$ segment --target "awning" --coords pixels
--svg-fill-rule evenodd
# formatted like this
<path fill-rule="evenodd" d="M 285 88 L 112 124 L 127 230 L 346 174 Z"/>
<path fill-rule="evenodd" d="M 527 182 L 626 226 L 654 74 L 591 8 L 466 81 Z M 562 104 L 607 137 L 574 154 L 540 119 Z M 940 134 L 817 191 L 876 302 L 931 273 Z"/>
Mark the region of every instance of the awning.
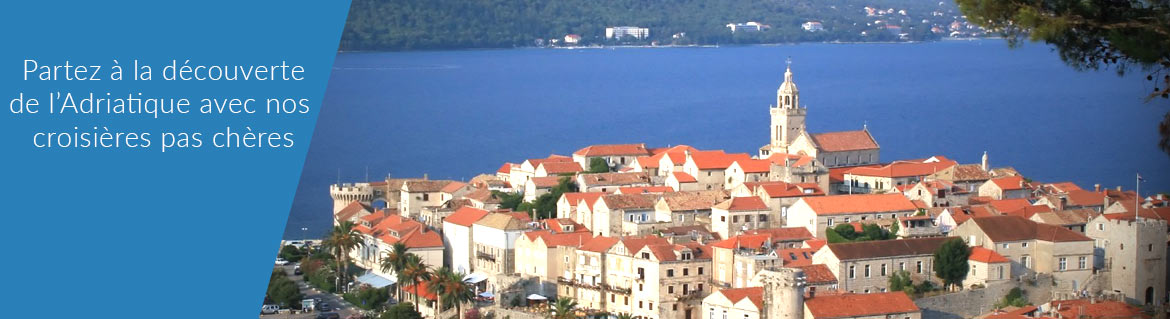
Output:
<path fill-rule="evenodd" d="M 397 281 L 393 278 L 390 278 L 381 276 L 372 272 L 367 272 L 367 273 L 357 278 L 357 281 L 361 283 L 367 284 L 375 288 L 382 288 L 393 284 Z"/>
<path fill-rule="evenodd" d="M 495 295 L 491 292 L 484 292 L 477 295 L 480 297 L 489 298 L 493 298 L 494 296 Z"/>
<path fill-rule="evenodd" d="M 532 294 L 527 297 L 528 300 L 547 300 L 547 298 L 543 296 L 536 294 Z"/>
<path fill-rule="evenodd" d="M 472 284 L 476 284 L 483 281 L 487 279 L 487 275 L 477 272 L 473 272 L 475 273 L 469 274 L 466 278 L 465 276 L 464 282 Z"/>

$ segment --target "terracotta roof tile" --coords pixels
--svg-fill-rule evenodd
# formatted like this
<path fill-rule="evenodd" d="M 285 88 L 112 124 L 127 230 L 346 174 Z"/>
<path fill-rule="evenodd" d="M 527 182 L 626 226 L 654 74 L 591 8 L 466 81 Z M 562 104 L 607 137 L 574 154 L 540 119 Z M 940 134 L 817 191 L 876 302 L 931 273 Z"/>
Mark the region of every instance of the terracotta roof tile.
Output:
<path fill-rule="evenodd" d="M 693 183 L 697 182 L 697 179 L 689 174 L 688 174 L 684 172 L 680 172 L 676 171 L 677 172 L 672 172 L 676 180 L 680 183 Z"/>
<path fill-rule="evenodd" d="M 601 197 L 601 200 L 604 201 L 607 207 L 614 210 L 619 209 L 652 209 L 658 196 L 654 195 L 642 194 L 609 194 Z"/>
<path fill-rule="evenodd" d="M 804 197 L 799 200 L 804 202 L 818 215 L 850 214 L 854 213 L 912 211 L 918 209 L 911 201 L 901 194 L 895 193 L 889 194 L 863 194 Z"/>
<path fill-rule="evenodd" d="M 1082 299 L 1078 300 L 1058 300 L 1049 302 L 1053 309 L 1060 313 L 1062 318 L 1097 319 L 1128 318 L 1150 318 L 1150 316 L 1144 313 L 1141 309 L 1119 301 L 1098 301 L 1094 302 L 1089 300 Z"/>
<path fill-rule="evenodd" d="M 622 187 L 618 188 L 617 193 L 626 194 L 656 194 L 672 192 L 674 191 L 673 188 L 666 186 L 642 186 L 638 187 Z"/>
<path fill-rule="evenodd" d="M 840 260 L 848 260 L 865 259 L 900 256 L 932 255 L 944 242 L 954 238 L 944 237 L 932 237 L 930 238 L 920 238 L 874 241 L 842 243 L 832 243 L 827 245 L 829 250 Z"/>
<path fill-rule="evenodd" d="M 729 211 L 760 211 L 769 209 L 765 203 L 758 197 L 754 196 L 749 196 L 745 197 L 733 197 L 712 207 Z"/>
<path fill-rule="evenodd" d="M 580 149 L 572 154 L 589 157 L 600 156 L 633 155 L 645 156 L 651 154 L 644 144 L 607 144 L 605 145 L 593 145 Z"/>
<path fill-rule="evenodd" d="M 1001 242 L 1028 240 L 1034 239 L 1055 242 L 1082 241 L 1092 241 L 1088 237 L 1063 227 L 1039 223 L 1017 216 L 1005 216 L 975 217 L 966 222 L 974 222 L 992 241 Z"/>
<path fill-rule="evenodd" d="M 969 260 L 974 261 L 985 263 L 1006 263 L 1011 261 L 1006 258 L 992 250 L 981 247 L 971 247 L 971 252 L 969 256 Z"/>
<path fill-rule="evenodd" d="M 544 162 L 539 165 L 543 168 L 547 174 L 554 175 L 572 173 L 576 173 L 584 171 L 580 164 L 576 162 Z"/>
<path fill-rule="evenodd" d="M 578 249 L 580 250 L 594 252 L 603 252 L 607 251 L 614 245 L 618 243 L 618 239 L 612 237 L 598 236 L 587 242 Z"/>
<path fill-rule="evenodd" d="M 649 174 L 645 172 L 639 172 L 623 173 L 611 172 L 609 173 L 598 173 L 580 174 L 579 177 L 587 186 L 621 186 L 626 185 L 649 184 L 650 180 Z"/>
<path fill-rule="evenodd" d="M 768 160 L 742 159 L 739 159 L 734 161 L 745 173 L 769 173 L 771 168 L 772 162 Z"/>
<path fill-rule="evenodd" d="M 443 187 L 440 191 L 446 193 L 452 193 L 456 192 L 460 189 L 468 185 L 467 183 L 459 182 L 450 182 L 450 183 Z"/>
<path fill-rule="evenodd" d="M 561 197 L 564 197 L 568 203 L 574 207 L 582 200 L 586 200 L 586 205 L 592 207 L 600 197 L 610 193 L 600 192 L 571 192 L 569 193 L 563 193 Z"/>
<path fill-rule="evenodd" d="M 985 181 L 991 179 L 990 173 L 984 170 L 980 164 L 965 164 L 956 166 L 953 173 L 952 181 L 968 182 L 977 181 Z"/>
<path fill-rule="evenodd" d="M 820 189 L 815 183 L 792 184 L 779 181 L 773 182 L 765 182 L 759 183 L 757 187 L 762 189 L 770 198 L 800 197 L 807 196 L 821 196 L 825 195 L 824 191 Z"/>
<path fill-rule="evenodd" d="M 488 214 L 488 211 L 472 207 L 465 206 L 458 209 L 444 220 L 446 222 L 467 227 L 471 227 L 471 225 L 478 221 Z"/>
<path fill-rule="evenodd" d="M 455 181 L 445 180 L 409 180 L 404 183 L 403 188 L 410 192 L 439 192 L 446 186 Z"/>
<path fill-rule="evenodd" d="M 1019 176 L 1009 176 L 1005 177 L 1002 177 L 989 180 L 994 183 L 1002 190 L 1006 191 L 1015 190 L 1019 190 L 1024 189 L 1025 182 L 1023 178 Z"/>
<path fill-rule="evenodd" d="M 827 266 L 823 264 L 810 264 L 812 265 L 796 266 L 792 267 L 800 269 L 804 272 L 807 284 L 813 285 L 834 284 L 838 282 L 837 278 Z"/>
<path fill-rule="evenodd" d="M 783 260 L 783 267 L 802 267 L 812 265 L 812 256 L 816 253 L 817 249 L 809 248 L 785 248 L 783 249 L 779 249 L 775 251 L 778 257 Z"/>
<path fill-rule="evenodd" d="M 691 152 L 691 159 L 699 170 L 723 170 L 729 167 L 734 162 L 738 160 L 750 160 L 751 156 L 745 153 L 725 153 L 722 151 L 699 151 L 697 152 Z"/>
<path fill-rule="evenodd" d="M 858 167 L 845 172 L 849 174 L 863 176 L 890 177 L 891 178 L 925 176 L 933 174 L 959 164 L 954 161 L 941 156 L 932 157 L 938 161 L 898 161 L 879 167 Z"/>
<path fill-rule="evenodd" d="M 844 318 L 870 316 L 877 316 L 891 314 L 913 313 L 920 311 L 913 301 L 903 292 L 888 292 L 884 293 L 856 294 L 822 295 L 806 299 L 805 306 L 814 318 L 820 319 L 835 318 Z"/>
<path fill-rule="evenodd" d="M 748 298 L 758 309 L 762 309 L 763 305 L 763 287 L 747 287 L 745 288 L 731 288 L 719 290 L 717 293 L 721 294 L 733 304 L 737 303 L 746 298 Z"/>
<path fill-rule="evenodd" d="M 997 211 L 1002 214 L 1006 214 L 1008 212 L 1019 210 L 1032 205 L 1032 203 L 1026 199 L 1016 198 L 1012 199 L 991 200 L 988 204 Z"/>
<path fill-rule="evenodd" d="M 879 148 L 876 142 L 866 129 L 857 131 L 847 131 L 811 134 L 810 136 L 815 144 L 822 150 L 830 152 L 877 149 Z"/>

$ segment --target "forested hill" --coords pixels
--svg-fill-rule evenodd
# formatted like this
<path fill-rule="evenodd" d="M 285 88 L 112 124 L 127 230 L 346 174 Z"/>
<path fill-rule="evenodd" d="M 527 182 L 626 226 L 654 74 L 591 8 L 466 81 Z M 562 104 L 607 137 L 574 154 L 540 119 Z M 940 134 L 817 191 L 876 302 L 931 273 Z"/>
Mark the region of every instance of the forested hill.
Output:
<path fill-rule="evenodd" d="M 612 0 L 606 1 L 581 0 L 353 0 L 340 45 L 341 50 L 398 50 L 520 47 L 537 45 L 540 39 L 561 39 L 567 34 L 582 35 L 582 44 L 647 44 L 653 41 L 662 44 L 736 44 L 817 41 L 898 41 L 898 32 L 891 32 L 885 25 L 898 25 L 907 36 L 902 40 L 928 40 L 938 38 L 930 30 L 932 26 L 945 26 L 960 18 L 952 0 L 844 0 L 836 1 L 814 0 Z M 650 28 L 650 39 L 629 43 L 606 42 L 605 31 L 606 26 L 637 26 Z M 770 30 L 754 33 L 740 32 L 732 34 L 726 24 L 755 21 L 773 26 Z M 825 30 L 820 32 L 805 32 L 800 25 L 809 20 L 822 22 Z M 894 9 L 895 13 L 867 17 L 866 6 L 882 9 Z M 684 37 L 671 37 L 684 32 Z"/>

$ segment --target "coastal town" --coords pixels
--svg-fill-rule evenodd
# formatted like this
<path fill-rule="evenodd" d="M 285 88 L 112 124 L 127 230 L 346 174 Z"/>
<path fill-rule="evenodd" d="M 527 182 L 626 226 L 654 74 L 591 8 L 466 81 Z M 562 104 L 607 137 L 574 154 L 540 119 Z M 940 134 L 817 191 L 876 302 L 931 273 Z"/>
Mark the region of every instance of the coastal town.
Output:
<path fill-rule="evenodd" d="M 398 314 L 412 311 L 423 318 L 847 319 L 852 318 L 921 319 L 950 318 L 1165 318 L 1167 311 L 1170 201 L 1165 194 L 1144 194 L 1122 186 L 1034 180 L 1006 163 L 994 163 L 994 154 L 940 154 L 924 158 L 882 158 L 879 140 L 862 124 L 854 131 L 819 132 L 804 125 L 807 116 L 830 116 L 803 104 L 790 63 L 769 106 L 758 111 L 771 117 L 766 144 L 748 153 L 679 145 L 613 144 L 584 145 L 572 154 L 556 154 L 501 163 L 498 169 L 462 181 L 388 176 L 383 180 L 330 185 L 334 226 L 319 245 L 284 246 L 273 279 L 299 276 L 301 284 L 333 297 L 332 305 L 360 309 L 351 317 L 409 318 Z M 270 313 L 293 307 L 307 313 L 320 301 L 296 293 L 284 299 L 304 302 L 278 302 L 270 282 Z M 633 36 L 647 30 L 607 30 Z M 949 156 L 979 159 L 966 164 Z"/>

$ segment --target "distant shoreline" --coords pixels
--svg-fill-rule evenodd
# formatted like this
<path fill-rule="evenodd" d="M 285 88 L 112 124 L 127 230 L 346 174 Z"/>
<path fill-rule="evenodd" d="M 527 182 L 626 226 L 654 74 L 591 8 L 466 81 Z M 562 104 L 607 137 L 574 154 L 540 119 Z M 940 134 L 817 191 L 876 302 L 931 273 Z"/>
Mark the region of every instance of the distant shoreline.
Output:
<path fill-rule="evenodd" d="M 700 44 L 678 45 L 671 44 L 661 45 L 613 45 L 607 46 L 601 45 L 579 46 L 546 46 L 540 47 L 532 46 L 505 48 L 461 48 L 417 50 L 338 50 L 337 53 L 378 53 L 401 52 L 438 52 L 461 51 L 501 50 L 534 49 L 575 50 L 619 49 L 658 48 L 709 48 L 732 47 L 773 46 L 779 46 L 809 44 L 912 44 L 938 42 L 967 41 L 973 41 L 1003 39 L 1000 37 L 975 37 L 953 38 L 949 37 L 931 41 L 838 41 L 769 43 L 745 44 Z"/>

